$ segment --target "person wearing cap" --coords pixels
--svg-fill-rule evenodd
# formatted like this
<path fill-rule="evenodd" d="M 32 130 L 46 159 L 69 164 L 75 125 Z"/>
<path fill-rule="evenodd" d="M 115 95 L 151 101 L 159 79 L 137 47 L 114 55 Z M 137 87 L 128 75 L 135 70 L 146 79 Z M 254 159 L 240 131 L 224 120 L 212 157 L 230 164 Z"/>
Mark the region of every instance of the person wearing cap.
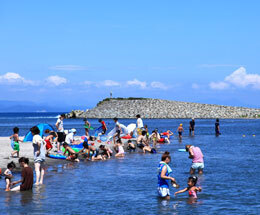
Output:
<path fill-rule="evenodd" d="M 192 120 L 188 123 L 190 124 L 189 127 L 189 134 L 193 136 L 194 136 L 195 125 L 195 121 L 193 117 Z"/>
<path fill-rule="evenodd" d="M 76 129 L 75 128 L 71 128 L 73 129 L 69 130 L 69 134 L 67 136 L 66 134 L 65 143 L 66 143 L 70 145 L 73 145 L 78 144 L 78 141 L 75 141 L 74 136 L 76 133 Z"/>
<path fill-rule="evenodd" d="M 198 173 L 201 174 L 203 173 L 204 166 L 204 162 L 203 158 L 204 156 L 200 148 L 192 145 L 186 145 L 185 148 L 188 153 L 189 151 L 189 158 L 192 159 L 192 164 L 190 170 L 190 174 L 192 175 L 194 174 L 197 169 L 198 171 Z"/>
<path fill-rule="evenodd" d="M 184 132 L 183 125 L 184 124 L 180 124 L 177 130 L 177 131 L 179 135 L 179 140 L 183 139 L 182 138 L 182 133 Z"/>

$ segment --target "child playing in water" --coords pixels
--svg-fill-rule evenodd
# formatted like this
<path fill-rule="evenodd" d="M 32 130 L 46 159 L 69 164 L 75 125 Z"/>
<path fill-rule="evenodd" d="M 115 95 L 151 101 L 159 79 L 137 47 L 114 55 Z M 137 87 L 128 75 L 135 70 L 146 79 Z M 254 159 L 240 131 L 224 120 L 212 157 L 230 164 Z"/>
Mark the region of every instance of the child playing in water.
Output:
<path fill-rule="evenodd" d="M 184 124 L 180 124 L 177 130 L 177 131 L 179 135 L 179 138 L 181 141 L 182 137 L 182 133 L 184 132 L 183 125 Z"/>
<path fill-rule="evenodd" d="M 67 160 L 76 162 L 80 162 L 79 161 L 78 157 L 75 151 L 66 143 L 64 143 L 63 146 L 65 149 L 64 154 L 65 156 L 68 151 L 69 156 L 65 159 Z"/>
<path fill-rule="evenodd" d="M 53 131 L 51 131 L 48 129 L 47 130 L 46 128 L 45 133 L 49 135 L 45 138 L 46 146 L 46 154 L 47 156 L 52 149 L 53 149 L 53 145 L 52 145 L 55 140 L 57 140 L 57 133 Z"/>
<path fill-rule="evenodd" d="M 104 159 L 110 159 L 113 152 L 110 148 L 105 146 L 106 145 L 100 145 L 99 148 L 101 151 L 101 155 L 103 158 Z"/>
<path fill-rule="evenodd" d="M 196 199 L 197 197 L 197 192 L 201 192 L 202 190 L 202 188 L 200 187 L 196 187 L 197 179 L 197 177 L 196 176 L 192 176 L 188 178 L 188 187 L 182 190 L 175 192 L 174 196 L 175 195 L 188 191 L 190 199 L 191 198 L 192 198 Z"/>
<path fill-rule="evenodd" d="M 115 154 L 115 157 L 124 157 L 125 152 L 124 151 L 122 144 L 121 138 L 119 138 L 116 142 L 116 146 L 118 150 L 118 153 Z"/>
<path fill-rule="evenodd" d="M 130 140 L 128 140 L 128 144 L 127 148 L 129 151 L 130 152 L 135 152 L 136 147 L 135 147 L 134 143 Z"/>
<path fill-rule="evenodd" d="M 14 133 L 11 137 L 10 135 L 11 143 L 12 147 L 14 151 L 11 153 L 11 157 L 13 157 L 16 153 L 18 158 L 19 157 L 19 153 L 20 149 L 19 145 L 19 141 L 22 142 L 23 142 L 23 141 L 19 139 L 19 129 L 18 127 L 14 127 L 13 130 Z"/>
<path fill-rule="evenodd" d="M 11 183 L 11 179 L 13 178 L 12 171 L 15 167 L 16 169 L 16 166 L 13 161 L 9 163 L 8 162 L 7 168 L 4 173 L 5 177 L 6 184 L 6 188 L 5 191 L 10 191 Z"/>

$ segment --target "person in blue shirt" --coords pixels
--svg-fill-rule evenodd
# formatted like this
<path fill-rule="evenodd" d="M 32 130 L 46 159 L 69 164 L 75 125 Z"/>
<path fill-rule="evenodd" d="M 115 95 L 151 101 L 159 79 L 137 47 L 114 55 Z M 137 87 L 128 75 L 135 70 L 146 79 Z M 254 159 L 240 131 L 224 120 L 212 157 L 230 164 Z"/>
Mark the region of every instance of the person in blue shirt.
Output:
<path fill-rule="evenodd" d="M 168 176 L 172 173 L 172 169 L 171 169 L 168 164 L 170 163 L 171 159 L 170 153 L 166 151 L 162 156 L 161 161 L 159 164 L 158 169 L 158 195 L 162 198 L 168 200 L 170 199 L 169 183 L 168 182 L 170 180 L 174 187 L 176 184 L 175 178 Z"/>

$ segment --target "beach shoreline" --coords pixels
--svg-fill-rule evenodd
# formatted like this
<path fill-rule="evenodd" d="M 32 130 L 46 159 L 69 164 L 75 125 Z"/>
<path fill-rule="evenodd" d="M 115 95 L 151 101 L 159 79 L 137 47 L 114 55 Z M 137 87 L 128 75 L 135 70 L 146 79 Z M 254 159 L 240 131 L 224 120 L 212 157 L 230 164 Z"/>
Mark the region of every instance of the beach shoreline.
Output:
<path fill-rule="evenodd" d="M 20 167 L 18 162 L 19 158 L 14 157 L 10 157 L 11 153 L 13 150 L 10 143 L 10 138 L 8 137 L 0 137 L 0 144 L 1 148 L 0 153 L 0 168 L 2 169 L 2 173 L 6 168 L 8 163 L 12 161 L 16 164 L 16 168 L 15 171 L 19 171 Z M 24 157 L 29 158 L 29 162 L 30 166 L 33 166 L 34 162 L 33 149 L 32 142 L 23 142 L 18 144 L 20 144 L 20 152 L 19 157 Z M 45 163 L 45 165 L 52 166 L 50 165 L 61 164 L 71 162 L 71 161 L 62 160 L 60 159 L 56 159 L 50 158 L 46 156 Z M 93 145 L 97 148 L 102 144 L 108 147 L 112 150 L 113 150 L 113 143 L 110 143 L 110 141 L 106 142 L 101 142 L 95 141 Z M 125 140 L 122 139 L 124 146 L 125 149 L 126 142 L 129 140 Z M 81 140 L 80 136 L 76 136 L 75 139 L 77 140 Z M 19 137 L 22 139 L 25 137 Z"/>

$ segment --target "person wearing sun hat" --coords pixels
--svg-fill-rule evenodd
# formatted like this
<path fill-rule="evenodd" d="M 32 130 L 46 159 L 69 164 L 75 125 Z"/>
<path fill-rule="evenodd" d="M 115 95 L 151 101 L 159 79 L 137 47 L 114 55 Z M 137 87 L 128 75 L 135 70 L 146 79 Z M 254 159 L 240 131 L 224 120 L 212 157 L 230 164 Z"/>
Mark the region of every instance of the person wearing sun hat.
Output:
<path fill-rule="evenodd" d="M 76 140 L 75 142 L 74 136 L 76 133 L 76 129 L 75 128 L 71 128 L 73 129 L 69 130 L 69 134 L 67 135 L 66 136 L 65 143 L 70 144 L 68 145 L 73 145 L 78 144 Z"/>
<path fill-rule="evenodd" d="M 182 133 L 184 132 L 183 125 L 184 124 L 180 124 L 177 130 L 177 131 L 179 135 L 179 140 L 183 139 L 182 138 Z"/>

